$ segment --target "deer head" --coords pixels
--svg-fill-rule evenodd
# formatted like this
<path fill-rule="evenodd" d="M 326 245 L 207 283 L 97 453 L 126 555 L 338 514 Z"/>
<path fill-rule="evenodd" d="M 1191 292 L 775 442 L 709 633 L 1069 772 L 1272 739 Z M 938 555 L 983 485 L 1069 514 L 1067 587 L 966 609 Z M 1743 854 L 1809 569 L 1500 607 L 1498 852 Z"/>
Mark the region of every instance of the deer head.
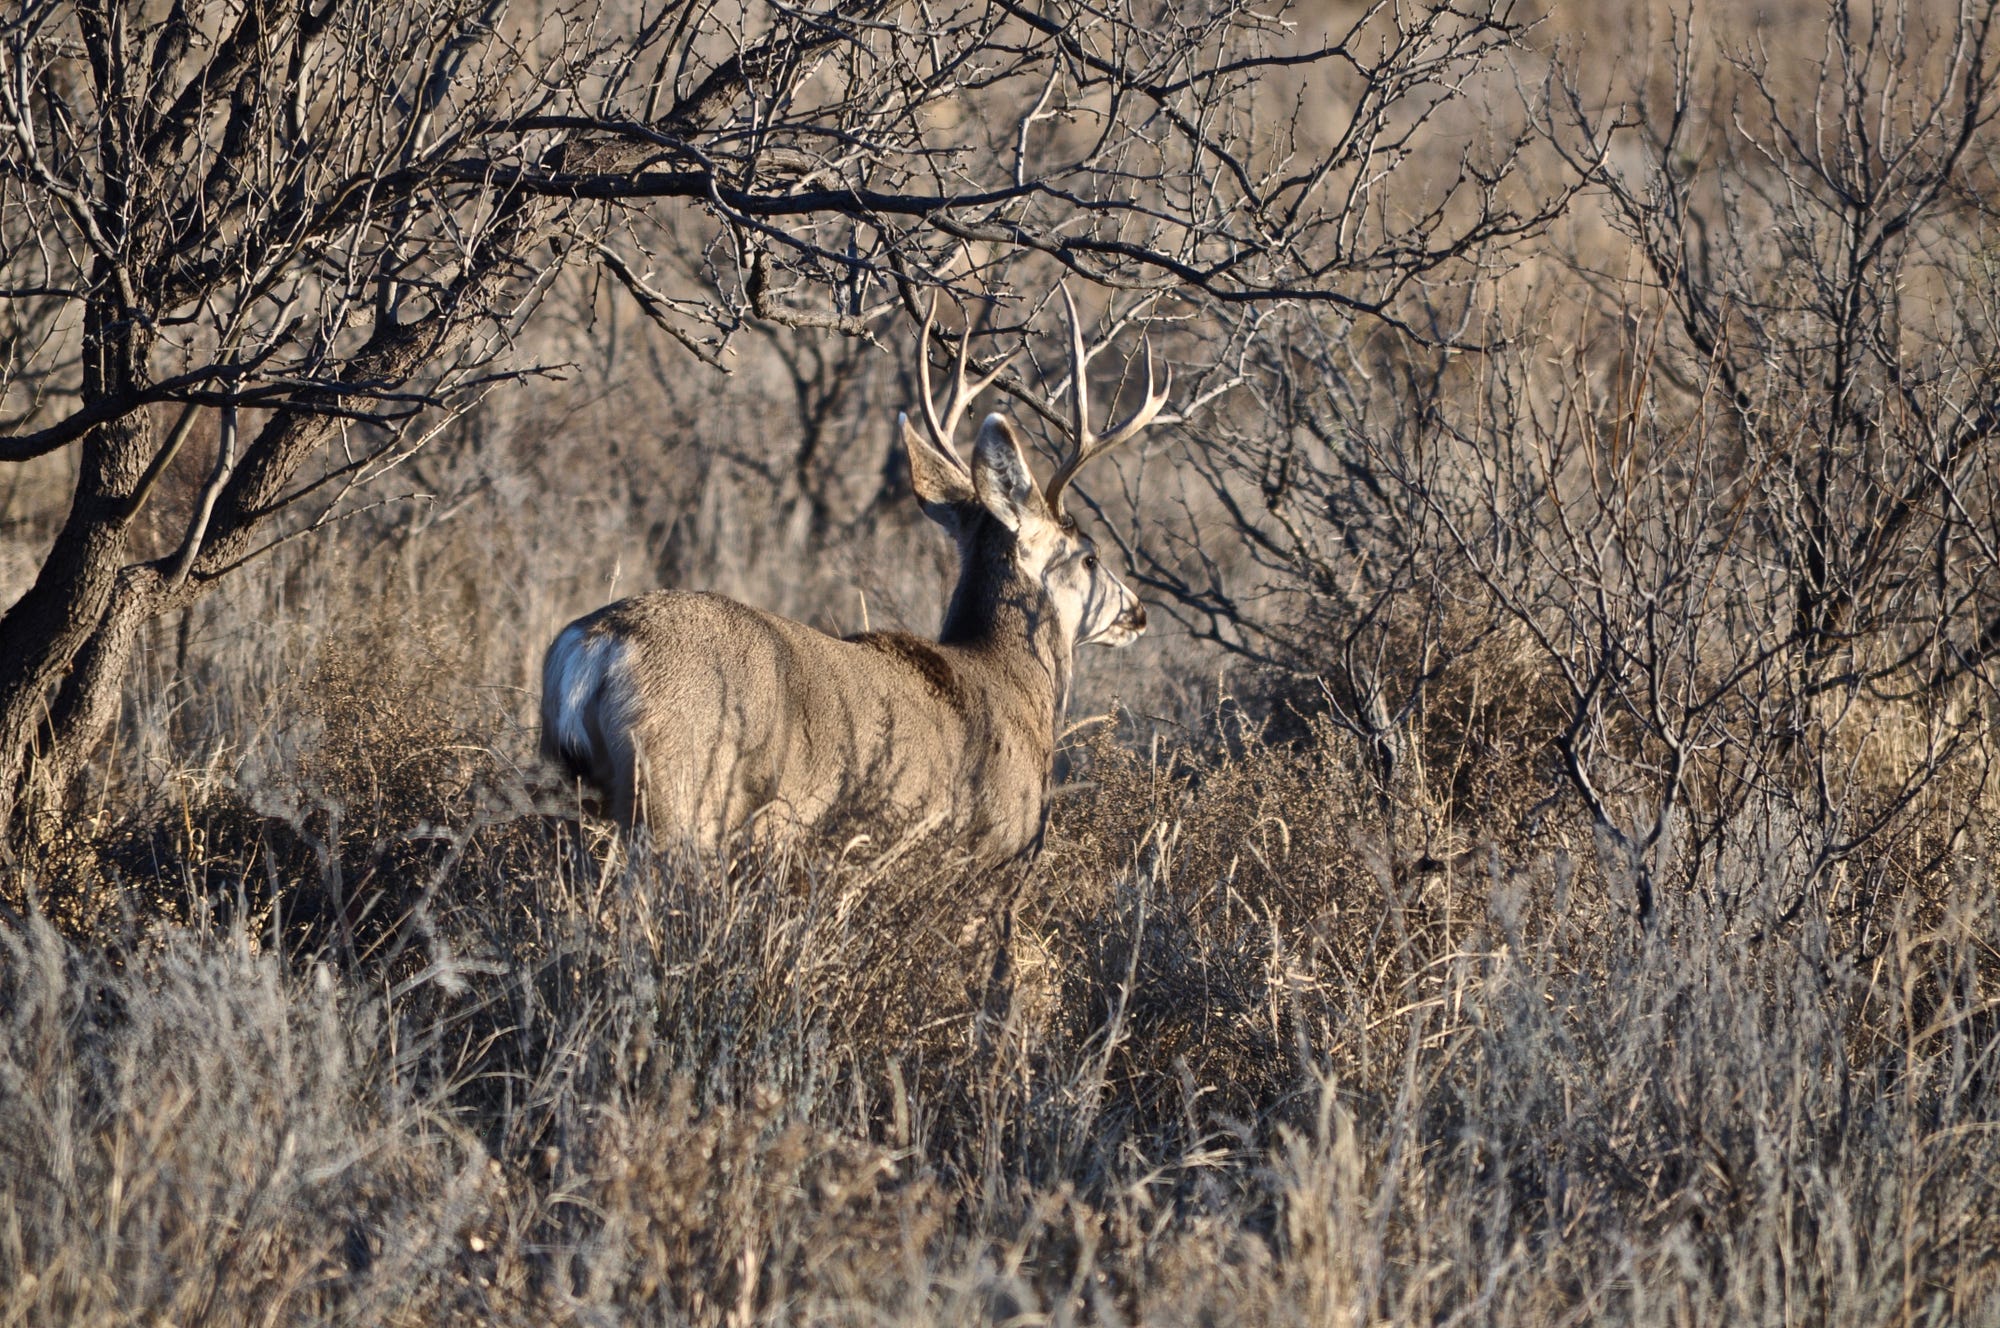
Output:
<path fill-rule="evenodd" d="M 1087 366 L 1100 347 L 1087 350 L 1075 306 L 1066 287 L 1060 288 L 1069 319 L 1071 420 L 1067 450 L 1048 486 L 1037 484 L 1013 422 L 1000 413 L 987 415 L 976 436 L 969 466 L 952 440 L 969 403 L 1005 370 L 1005 360 L 982 377 L 967 381 L 969 328 L 960 337 L 949 398 L 940 413 L 932 386 L 928 352 L 938 304 L 934 296 L 923 325 L 918 363 L 925 431 L 917 429 L 906 414 L 899 418 L 910 457 L 912 483 L 925 513 L 959 540 L 962 564 L 960 589 L 947 616 L 944 639 L 978 629 L 974 623 L 953 619 L 977 614 L 982 580 L 1010 581 L 1034 587 L 1055 611 L 1063 640 L 1071 644 L 1124 645 L 1145 631 L 1146 615 L 1135 595 L 1103 561 L 1095 545 L 1065 510 L 1063 496 L 1083 465 L 1137 436 L 1166 406 L 1172 375 L 1155 390 L 1155 368 L 1149 341 L 1146 345 L 1146 396 L 1133 414 L 1101 435 L 1091 430 Z"/>

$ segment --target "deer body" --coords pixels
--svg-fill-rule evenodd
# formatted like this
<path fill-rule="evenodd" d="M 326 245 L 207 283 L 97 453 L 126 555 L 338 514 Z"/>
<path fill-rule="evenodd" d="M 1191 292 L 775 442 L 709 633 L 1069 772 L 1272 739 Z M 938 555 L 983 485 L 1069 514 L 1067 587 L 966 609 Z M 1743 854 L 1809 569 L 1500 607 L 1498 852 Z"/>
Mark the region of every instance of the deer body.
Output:
<path fill-rule="evenodd" d="M 994 864 L 1026 854 L 1039 845 L 1076 644 L 1124 644 L 1145 629 L 1144 610 L 1060 509 L 1062 484 L 1093 451 L 1080 386 L 1077 391 L 1078 451 L 1043 494 L 1005 416 L 986 417 L 968 468 L 949 441 L 969 397 L 962 343 L 951 407 L 939 422 L 923 367 L 928 440 L 903 420 L 914 486 L 926 513 L 957 538 L 961 574 L 937 642 L 899 633 L 868 633 L 844 639 L 713 594 L 668 591 L 617 602 L 573 622 L 559 634 L 544 660 L 542 752 L 604 794 L 612 817 L 715 850 L 737 834 L 825 827 L 837 816 L 894 837 L 938 833 L 961 843 L 975 860 Z M 1165 403 L 1149 392 L 1146 406 L 1095 452 L 1134 434 Z M 1075 333 L 1077 384 L 1088 364 Z"/>
<path fill-rule="evenodd" d="M 902 832 L 937 830 L 977 842 L 982 856 L 1003 859 L 1029 849 L 1039 832 L 1060 707 L 1054 679 L 988 646 L 935 644 L 902 634 L 874 633 L 844 640 L 713 594 L 662 592 L 615 603 L 569 626 L 551 648 L 545 672 L 555 704 L 543 727 L 548 754 L 608 793 L 610 814 L 621 822 L 680 828 L 710 847 L 764 816 L 776 824 L 816 827 L 838 809 L 879 818 Z"/>

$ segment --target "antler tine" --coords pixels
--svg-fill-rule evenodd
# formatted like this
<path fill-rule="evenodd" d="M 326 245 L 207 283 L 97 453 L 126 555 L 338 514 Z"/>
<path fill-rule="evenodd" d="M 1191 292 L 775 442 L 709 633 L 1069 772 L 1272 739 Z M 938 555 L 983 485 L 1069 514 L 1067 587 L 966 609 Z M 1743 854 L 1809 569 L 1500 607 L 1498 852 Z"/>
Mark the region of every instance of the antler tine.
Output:
<path fill-rule="evenodd" d="M 1172 384 L 1172 367 L 1168 366 L 1165 382 L 1155 392 L 1155 363 L 1149 337 L 1143 340 L 1146 369 L 1146 396 L 1136 411 L 1101 437 L 1092 433 L 1088 427 L 1087 370 L 1089 358 L 1075 305 L 1065 284 L 1058 285 L 1068 313 L 1071 334 L 1072 388 L 1074 447 L 1045 488 L 1045 499 L 1052 513 L 1062 515 L 1062 496 L 1069 482 L 1085 463 L 1133 438 L 1157 417 L 1168 401 Z"/>
<path fill-rule="evenodd" d="M 981 379 L 968 393 L 966 381 L 971 325 L 970 318 L 960 333 L 958 350 L 954 361 L 952 391 L 945 418 L 943 438 L 952 446 L 958 425 L 971 401 L 997 374 Z"/>
<path fill-rule="evenodd" d="M 1142 339 L 1146 368 L 1146 385 L 1145 398 L 1134 414 L 1095 441 L 1095 453 L 1107 451 L 1127 441 L 1153 421 L 1167 404 L 1172 386 L 1172 365 L 1167 366 L 1165 381 L 1156 393 L 1154 389 L 1155 371 L 1153 351 L 1148 337 Z"/>
<path fill-rule="evenodd" d="M 930 368 L 930 340 L 938 306 L 938 294 L 933 290 L 928 310 L 920 331 L 918 351 L 918 370 L 922 411 L 931 435 L 931 443 L 963 469 L 963 464 L 950 440 L 950 434 L 942 429 L 935 405 Z"/>
<path fill-rule="evenodd" d="M 1081 455 L 1088 450 L 1092 439 L 1088 424 L 1087 373 L 1089 357 L 1075 304 L 1065 283 L 1059 283 L 1059 290 L 1066 308 L 1071 336 L 1071 391 L 1073 406 L 1073 442 L 1079 465 Z"/>
<path fill-rule="evenodd" d="M 938 305 L 938 297 L 935 290 L 921 330 L 918 362 L 923 411 L 935 444 L 963 469 L 967 469 L 953 441 L 958 426 L 969 404 L 999 377 L 1012 357 L 1004 357 L 991 372 L 967 384 L 971 322 L 969 318 L 959 337 L 959 346 L 954 366 L 951 396 L 941 421 L 934 398 L 929 366 L 930 340 Z"/>

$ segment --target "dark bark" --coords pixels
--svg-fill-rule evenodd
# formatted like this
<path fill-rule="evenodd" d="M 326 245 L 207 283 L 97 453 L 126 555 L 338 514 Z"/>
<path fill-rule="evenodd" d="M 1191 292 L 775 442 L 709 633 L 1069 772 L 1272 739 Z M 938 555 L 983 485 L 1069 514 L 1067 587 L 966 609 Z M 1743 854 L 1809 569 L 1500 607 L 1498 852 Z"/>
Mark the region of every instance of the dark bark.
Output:
<path fill-rule="evenodd" d="M 51 725 L 55 693 L 109 614 L 125 557 L 134 495 L 152 453 L 150 420 L 137 411 L 100 424 L 84 437 L 71 510 L 33 586 L 0 619 L 0 830 L 16 830 L 41 839 L 53 828 L 47 820 L 54 801 L 73 778 L 79 759 Z M 92 301 L 86 332 L 84 403 L 132 391 L 142 379 L 146 345 L 137 320 L 101 301 Z M 40 791 L 34 798 L 23 797 L 31 787 Z"/>

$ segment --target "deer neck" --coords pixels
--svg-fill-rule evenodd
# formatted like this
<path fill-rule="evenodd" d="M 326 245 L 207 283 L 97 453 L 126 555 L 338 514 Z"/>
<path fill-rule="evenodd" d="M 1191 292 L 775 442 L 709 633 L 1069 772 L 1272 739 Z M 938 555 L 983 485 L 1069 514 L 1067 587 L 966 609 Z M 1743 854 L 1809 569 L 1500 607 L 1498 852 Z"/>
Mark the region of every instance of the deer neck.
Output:
<path fill-rule="evenodd" d="M 1059 730 L 1071 685 L 1074 637 L 1040 583 L 1018 573 L 1012 558 L 1013 533 L 987 518 L 960 543 L 961 573 L 940 632 L 938 643 L 967 651 L 994 673 L 996 682 L 1028 703 L 1052 736 Z"/>

